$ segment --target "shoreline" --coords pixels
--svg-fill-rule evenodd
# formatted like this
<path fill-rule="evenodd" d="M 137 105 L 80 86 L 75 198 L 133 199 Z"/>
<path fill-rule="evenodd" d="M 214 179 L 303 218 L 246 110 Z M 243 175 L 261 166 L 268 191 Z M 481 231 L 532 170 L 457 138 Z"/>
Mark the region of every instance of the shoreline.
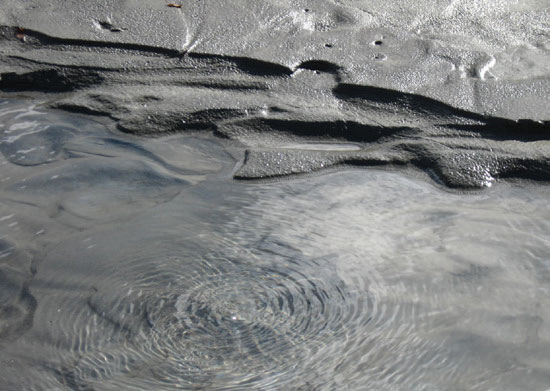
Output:
<path fill-rule="evenodd" d="M 148 6 L 138 1 L 112 5 L 99 1 L 82 4 L 73 1 L 64 9 L 59 1 L 25 10 L 11 2 L 0 21 L 0 91 L 3 95 L 45 93 L 54 109 L 110 117 L 121 131 L 142 136 L 204 131 L 246 145 L 245 165 L 234 175 L 238 179 L 258 179 L 310 172 L 337 165 L 372 166 L 405 166 L 433 172 L 447 187 L 466 189 L 483 188 L 502 178 L 550 181 L 550 117 L 544 103 L 550 95 L 550 74 L 534 66 L 528 71 L 510 76 L 500 68 L 505 50 L 498 57 L 482 53 L 473 44 L 470 68 L 455 64 L 457 58 L 465 56 L 463 48 L 456 49 L 456 41 L 444 42 L 394 27 L 366 26 L 356 9 L 323 1 L 316 9 L 270 5 L 261 16 L 245 12 L 241 1 L 233 4 L 247 23 L 245 36 L 237 37 L 238 20 L 222 13 L 226 7 L 207 1 L 172 8 L 161 2 Z M 261 22 L 282 14 L 279 30 L 258 29 Z M 325 147 L 321 150 L 286 148 L 289 144 L 335 144 L 334 150 Z M 542 47 L 530 61 L 543 63 L 550 50 Z M 222 27 L 212 24 L 215 17 L 226 23 L 227 37 L 214 35 Z M 352 142 L 360 147 L 360 151 L 342 151 L 337 146 Z M 64 29 L 53 22 L 74 15 Z M 46 14 L 48 7 L 58 7 L 59 14 Z M 200 14 L 209 10 L 215 14 Z"/>

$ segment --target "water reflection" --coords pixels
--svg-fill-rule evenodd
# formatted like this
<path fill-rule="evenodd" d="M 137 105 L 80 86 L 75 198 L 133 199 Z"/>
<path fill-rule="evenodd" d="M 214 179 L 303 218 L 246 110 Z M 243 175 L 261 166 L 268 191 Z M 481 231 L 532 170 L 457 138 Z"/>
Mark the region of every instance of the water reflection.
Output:
<path fill-rule="evenodd" d="M 279 390 L 545 390 L 550 383 L 549 300 L 550 209 L 547 202 L 550 188 L 501 184 L 483 193 L 462 195 L 444 192 L 427 183 L 393 173 L 369 170 L 344 172 L 277 183 L 247 184 L 230 181 L 233 159 L 213 140 L 177 137 L 144 141 L 117 134 L 85 118 L 49 113 L 22 102 L 0 105 L 2 123 L 0 197 L 0 273 L 2 294 L 0 304 L 0 384 L 3 389 L 137 390 Z"/>

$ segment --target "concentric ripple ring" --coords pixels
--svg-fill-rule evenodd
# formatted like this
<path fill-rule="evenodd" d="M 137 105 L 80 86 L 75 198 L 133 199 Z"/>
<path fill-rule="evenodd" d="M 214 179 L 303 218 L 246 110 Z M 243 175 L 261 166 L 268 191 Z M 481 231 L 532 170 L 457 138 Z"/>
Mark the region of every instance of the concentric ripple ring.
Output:
<path fill-rule="evenodd" d="M 155 387 L 190 389 L 223 389 L 248 386 L 261 387 L 303 379 L 305 385 L 323 380 L 324 385 L 331 381 L 323 372 L 325 354 L 336 346 L 343 348 L 351 330 L 361 330 L 369 322 L 368 313 L 373 304 L 350 291 L 325 259 L 290 259 L 253 251 L 228 248 L 223 252 L 210 251 L 200 259 L 185 255 L 201 253 L 189 245 L 184 249 L 173 249 L 149 256 L 126 260 L 126 266 L 93 289 L 87 300 L 87 314 L 77 311 L 72 314 L 79 318 L 73 322 L 89 329 L 92 316 L 94 325 L 106 337 L 105 349 L 84 345 L 79 360 L 64 367 L 61 373 L 62 382 L 84 389 L 99 381 L 101 386 L 130 387 L 134 378 L 146 368 L 146 378 L 158 381 Z M 116 281 L 128 281 L 117 286 Z"/>

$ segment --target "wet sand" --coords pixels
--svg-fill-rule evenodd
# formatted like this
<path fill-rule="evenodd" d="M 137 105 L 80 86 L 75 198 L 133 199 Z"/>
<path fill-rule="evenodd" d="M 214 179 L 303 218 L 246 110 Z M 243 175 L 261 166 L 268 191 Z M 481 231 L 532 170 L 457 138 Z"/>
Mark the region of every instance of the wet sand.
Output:
<path fill-rule="evenodd" d="M 469 0 L 423 1 L 229 1 L 188 1 L 169 6 L 167 1 L 4 1 L 0 14 L 0 98 L 0 170 L 0 388 L 8 390 L 279 390 L 510 390 L 546 391 L 550 383 L 548 315 L 550 135 L 550 13 L 545 1 L 506 2 Z M 290 181 L 265 181 L 290 176 Z"/>
<path fill-rule="evenodd" d="M 341 165 L 368 166 L 388 165 L 419 168 L 449 187 L 480 188 L 491 185 L 495 180 L 513 178 L 548 181 L 549 95 L 549 11 L 542 0 L 513 5 L 503 1 L 476 1 L 407 2 L 319 1 L 312 5 L 305 2 L 262 2 L 234 1 L 220 5 L 217 1 L 183 2 L 180 7 L 168 7 L 166 2 L 126 1 L 114 3 L 103 1 L 40 1 L 25 5 L 9 0 L 1 16 L 0 88 L 4 93 L 45 94 L 52 107 L 111 117 L 124 132 L 143 135 L 203 132 L 241 142 L 249 148 L 243 167 L 235 176 L 244 180 L 298 174 Z M 321 151 L 286 149 L 286 145 L 310 143 L 358 144 L 360 151 L 342 151 L 339 146 Z"/>

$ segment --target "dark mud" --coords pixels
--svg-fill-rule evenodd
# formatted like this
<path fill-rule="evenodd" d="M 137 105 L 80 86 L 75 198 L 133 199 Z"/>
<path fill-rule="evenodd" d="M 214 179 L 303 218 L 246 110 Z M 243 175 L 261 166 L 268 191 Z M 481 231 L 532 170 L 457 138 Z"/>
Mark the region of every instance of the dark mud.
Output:
<path fill-rule="evenodd" d="M 70 111 L 107 116 L 115 120 L 120 130 L 137 135 L 154 136 L 177 133 L 206 132 L 243 143 L 248 149 L 243 167 L 234 174 L 238 179 L 259 179 L 311 172 L 334 166 L 404 166 L 422 169 L 439 182 L 455 188 L 482 188 L 499 179 L 550 180 L 550 118 L 547 108 L 550 85 L 548 64 L 550 31 L 548 9 L 535 0 L 525 7 L 494 1 L 481 6 L 474 1 L 440 2 L 439 6 L 402 2 L 399 8 L 376 2 L 319 2 L 313 9 L 310 4 L 268 2 L 262 5 L 239 1 L 224 4 L 208 1 L 182 3 L 182 8 L 167 7 L 165 3 L 130 1 L 116 2 L 38 2 L 31 6 L 9 1 L 1 18 L 0 90 L 11 95 L 47 93 L 50 106 Z M 353 142 L 358 148 L 353 151 L 342 151 L 338 144 Z M 513 26 L 528 20 L 521 32 Z M 321 150 L 314 150 L 317 143 L 325 145 Z"/>

